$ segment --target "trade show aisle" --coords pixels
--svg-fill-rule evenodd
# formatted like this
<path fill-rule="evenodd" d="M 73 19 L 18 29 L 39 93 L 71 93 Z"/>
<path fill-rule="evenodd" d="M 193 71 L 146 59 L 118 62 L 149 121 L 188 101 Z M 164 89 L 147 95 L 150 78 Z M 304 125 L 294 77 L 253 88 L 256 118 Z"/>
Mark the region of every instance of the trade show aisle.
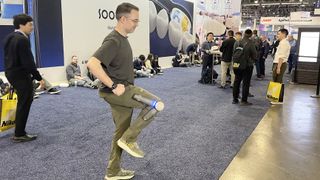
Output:
<path fill-rule="evenodd" d="M 297 180 L 301 179 L 310 180 L 314 180 L 319 179 L 320 174 L 319 170 L 320 164 L 320 136 L 319 132 L 320 126 L 320 115 L 319 111 L 320 105 L 320 99 L 311 98 L 310 95 L 314 94 L 315 86 L 297 85 L 289 85 L 285 93 L 285 100 L 283 105 L 276 105 L 272 106 L 252 134 L 248 139 L 219 180 L 225 180 L 244 179 L 248 180 L 255 179 L 263 180 L 278 179 L 288 179 Z"/>
<path fill-rule="evenodd" d="M 269 80 L 259 81 L 253 80 L 250 92 L 256 96 L 248 100 L 255 105 L 248 107 L 244 107 L 232 104 L 232 89 L 221 89 L 216 86 L 198 84 L 201 68 L 172 68 L 166 70 L 164 75 L 151 78 L 137 79 L 136 84 L 161 97 L 165 104 L 165 108 L 143 132 L 138 140 L 139 145 L 146 153 L 145 159 L 136 159 L 125 153 L 122 164 L 124 168 L 136 170 L 136 175 L 134 179 L 142 179 L 147 180 L 154 179 L 159 180 L 180 179 L 193 180 L 197 179 L 206 180 L 218 179 L 245 141 L 255 128 L 270 106 L 264 97 Z M 0 145 L 1 149 L 0 158 L 0 172 L 2 180 L 13 179 L 33 180 L 80 179 L 101 180 L 104 176 L 114 128 L 110 108 L 103 100 L 98 97 L 96 90 L 78 87 L 62 89 L 61 95 L 40 95 L 39 99 L 34 101 L 27 126 L 28 132 L 39 134 L 38 140 L 32 142 L 15 144 L 10 140 L 13 130 L 0 134 Z M 270 72 L 266 78 L 270 79 Z M 221 68 L 217 65 L 216 70 Z"/>

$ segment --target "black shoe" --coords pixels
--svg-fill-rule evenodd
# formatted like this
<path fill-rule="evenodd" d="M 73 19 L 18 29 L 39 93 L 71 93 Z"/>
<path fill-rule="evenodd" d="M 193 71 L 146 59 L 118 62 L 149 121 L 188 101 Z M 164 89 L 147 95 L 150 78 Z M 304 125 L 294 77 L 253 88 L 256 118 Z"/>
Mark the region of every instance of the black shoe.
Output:
<path fill-rule="evenodd" d="M 239 102 L 239 100 L 237 99 L 235 100 L 234 101 L 233 99 L 232 104 L 238 104 Z"/>
<path fill-rule="evenodd" d="M 243 106 L 248 106 L 252 105 L 252 103 L 245 101 L 241 101 L 240 105 Z"/>
<path fill-rule="evenodd" d="M 219 88 L 224 89 L 227 87 L 221 85 L 220 87 L 219 85 Z"/>
<path fill-rule="evenodd" d="M 248 97 L 254 97 L 254 95 L 250 93 L 249 93 Z"/>
<path fill-rule="evenodd" d="M 62 91 L 57 89 L 57 88 L 52 88 L 48 90 L 48 93 L 51 94 L 58 94 Z"/>
<path fill-rule="evenodd" d="M 200 79 L 198 82 L 199 83 L 204 84 L 204 81 Z"/>
<path fill-rule="evenodd" d="M 15 136 L 12 137 L 13 142 L 17 142 L 17 143 L 21 142 L 25 142 L 32 141 L 37 139 L 37 135 L 33 135 L 27 134 L 26 135 L 17 137 Z"/>
<path fill-rule="evenodd" d="M 230 86 L 231 89 L 233 89 L 233 86 Z"/>

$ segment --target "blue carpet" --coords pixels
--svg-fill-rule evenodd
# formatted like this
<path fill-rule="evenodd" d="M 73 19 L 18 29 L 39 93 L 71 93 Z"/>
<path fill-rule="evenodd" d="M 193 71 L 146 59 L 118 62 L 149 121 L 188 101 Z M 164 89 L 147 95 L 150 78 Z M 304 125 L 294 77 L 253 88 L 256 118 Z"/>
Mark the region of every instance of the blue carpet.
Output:
<path fill-rule="evenodd" d="M 124 153 L 122 167 L 136 171 L 135 180 L 169 180 L 173 179 L 194 180 L 209 180 L 218 179 L 240 148 L 243 143 L 252 132 L 262 118 L 269 106 L 265 96 L 268 80 L 260 81 L 253 80 L 251 91 L 256 97 L 248 99 L 255 105 L 248 107 L 242 107 L 232 104 L 232 89 L 223 90 L 211 85 L 203 85 L 196 83 L 200 76 L 201 68 L 174 68 L 166 70 L 164 75 L 151 78 L 136 79 L 136 84 L 148 90 L 162 98 L 166 106 L 164 111 L 158 114 L 155 120 L 144 130 L 139 138 L 139 143 L 141 147 L 147 154 L 144 159 L 136 159 Z M 74 88 L 63 88 L 61 95 L 42 95 L 33 103 L 27 127 L 27 132 L 39 134 L 38 140 L 32 142 L 16 144 L 10 141 L 13 130 L 0 134 L 0 180 L 16 180 L 98 180 L 103 179 L 110 149 L 110 145 L 114 128 L 109 105 L 99 98 L 95 89 Z M 219 70 L 220 66 L 214 68 Z M 135 116 L 139 113 L 135 111 Z"/>

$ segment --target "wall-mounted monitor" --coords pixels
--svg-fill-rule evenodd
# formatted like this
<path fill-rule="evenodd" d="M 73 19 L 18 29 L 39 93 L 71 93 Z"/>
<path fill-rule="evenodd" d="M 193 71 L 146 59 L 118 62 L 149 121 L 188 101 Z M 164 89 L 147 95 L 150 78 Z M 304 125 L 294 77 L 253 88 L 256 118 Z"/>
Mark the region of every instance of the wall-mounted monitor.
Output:
<path fill-rule="evenodd" d="M 319 54 L 319 48 L 320 32 L 301 32 L 300 40 L 299 53 L 299 62 L 317 62 L 317 61 Z"/>

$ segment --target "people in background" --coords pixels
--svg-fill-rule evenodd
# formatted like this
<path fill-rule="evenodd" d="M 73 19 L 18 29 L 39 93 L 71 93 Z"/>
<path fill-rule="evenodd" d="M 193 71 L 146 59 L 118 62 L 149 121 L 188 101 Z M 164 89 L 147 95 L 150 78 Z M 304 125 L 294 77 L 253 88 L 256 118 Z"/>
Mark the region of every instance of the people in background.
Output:
<path fill-rule="evenodd" d="M 152 67 L 151 62 L 154 57 L 153 54 L 149 54 L 147 57 L 147 58 L 144 63 L 145 66 L 148 71 L 150 71 L 151 74 L 156 74 L 156 72 Z"/>
<path fill-rule="evenodd" d="M 295 66 L 297 62 L 297 42 L 293 37 L 292 35 L 288 35 L 288 39 L 291 49 L 290 47 L 290 52 L 288 60 L 288 72 L 286 73 L 290 74 L 292 70 Z"/>
<path fill-rule="evenodd" d="M 156 55 L 154 55 L 154 57 L 152 61 L 151 62 L 152 67 L 156 72 L 156 74 L 163 74 L 163 70 L 162 70 L 160 65 L 159 67 L 159 57 Z"/>
<path fill-rule="evenodd" d="M 249 91 L 251 78 L 253 70 L 253 67 L 257 54 L 256 48 L 254 42 L 251 40 L 252 32 L 250 29 L 247 29 L 244 34 L 244 36 L 242 40 L 236 42 L 234 46 L 234 47 L 238 47 L 240 42 L 242 44 L 243 50 L 243 58 L 247 60 L 247 64 L 245 68 L 246 69 L 234 69 L 235 76 L 235 80 L 233 90 L 233 104 L 238 104 L 239 102 L 238 98 L 239 98 L 240 87 L 241 81 L 243 84 L 242 88 L 241 105 L 247 106 L 248 105 L 252 105 L 252 103 L 248 102 Z"/>
<path fill-rule="evenodd" d="M 193 43 L 189 45 L 186 50 L 188 56 L 190 57 L 191 63 L 195 63 L 194 62 L 196 58 L 195 56 L 197 56 L 197 51 L 199 44 L 197 43 Z"/>
<path fill-rule="evenodd" d="M 5 75 L 9 83 L 13 86 L 16 91 L 18 99 L 15 121 L 15 134 L 12 139 L 15 142 L 23 142 L 35 140 L 38 136 L 29 134 L 25 130 L 30 110 L 31 105 L 33 101 L 33 96 L 34 92 L 32 80 L 35 79 L 39 81 L 41 87 L 44 87 L 45 83 L 36 67 L 30 44 L 29 37 L 33 30 L 33 18 L 25 14 L 20 14 L 13 17 L 13 24 L 16 31 L 11 33 L 5 38 L 4 45 L 4 65 Z"/>
<path fill-rule="evenodd" d="M 43 79 L 45 83 L 43 87 L 42 87 L 38 85 L 39 83 L 35 80 L 34 79 L 33 85 L 36 96 L 37 95 L 41 94 L 47 92 L 45 93 L 54 94 L 58 94 L 62 91 L 53 86 L 52 85 L 49 81 L 44 78 Z M 34 97 L 36 97 L 35 95 Z"/>
<path fill-rule="evenodd" d="M 144 67 L 144 62 L 146 58 L 145 57 L 144 55 L 141 55 L 133 61 L 133 65 L 136 78 L 137 77 L 150 77 L 154 75 L 150 73 L 152 72 L 151 71 L 146 69 L 145 65 Z"/>
<path fill-rule="evenodd" d="M 272 53 L 271 53 L 273 57 L 275 56 L 277 49 L 278 45 L 279 47 L 279 42 L 280 42 L 277 36 L 275 36 L 273 42 L 271 46 L 272 49 Z"/>
<path fill-rule="evenodd" d="M 258 79 L 260 74 L 261 74 L 260 71 L 260 64 L 259 60 L 261 47 L 262 46 L 262 42 L 259 36 L 258 37 L 258 32 L 257 30 L 253 30 L 253 34 L 251 38 L 255 46 L 257 53 L 257 57 L 255 59 L 256 75 Z"/>
<path fill-rule="evenodd" d="M 273 81 L 276 82 L 282 83 L 283 81 L 283 75 L 286 70 L 287 66 L 287 62 L 290 54 L 290 48 L 291 48 L 288 40 L 286 39 L 288 34 L 288 30 L 286 29 L 280 29 L 277 36 L 279 40 L 279 45 L 273 61 Z"/>
<path fill-rule="evenodd" d="M 226 86 L 227 74 L 228 68 L 231 76 L 231 87 L 233 87 L 234 81 L 235 76 L 233 71 L 232 58 L 234 45 L 236 41 L 234 37 L 234 32 L 231 30 L 227 32 L 228 38 L 225 40 L 223 42 L 220 48 L 221 53 L 222 51 L 221 69 L 221 83 L 220 88 L 225 88 Z"/>
<path fill-rule="evenodd" d="M 211 50 L 211 48 L 216 44 L 213 42 L 214 34 L 212 32 L 208 32 L 210 33 L 207 33 L 206 40 L 202 45 L 201 48 L 202 55 L 203 67 L 202 65 L 201 79 L 197 82 L 202 83 L 204 83 L 205 76 L 208 68 L 211 69 L 213 68 L 213 54 Z"/>
<path fill-rule="evenodd" d="M 172 66 L 175 67 L 190 67 L 191 65 L 190 61 L 189 63 L 189 58 L 188 56 L 184 54 L 182 50 L 180 50 L 178 54 L 172 59 Z"/>
<path fill-rule="evenodd" d="M 242 38 L 242 32 L 236 32 L 235 35 L 235 39 L 236 41 L 240 41 Z"/>
<path fill-rule="evenodd" d="M 90 88 L 95 89 L 98 87 L 99 81 L 98 79 L 94 81 L 92 81 L 89 77 L 83 76 L 82 76 L 80 67 L 78 64 L 78 56 L 74 55 L 73 55 L 71 59 L 71 62 L 66 68 L 67 79 L 70 85 L 73 86 L 81 86 Z"/>
<path fill-rule="evenodd" d="M 257 74 L 257 78 L 260 80 L 264 79 L 265 75 L 265 60 L 267 59 L 269 52 L 270 46 L 265 35 L 262 35 L 261 38 L 262 44 L 260 50 L 258 64 L 259 62 L 259 74 Z"/>

